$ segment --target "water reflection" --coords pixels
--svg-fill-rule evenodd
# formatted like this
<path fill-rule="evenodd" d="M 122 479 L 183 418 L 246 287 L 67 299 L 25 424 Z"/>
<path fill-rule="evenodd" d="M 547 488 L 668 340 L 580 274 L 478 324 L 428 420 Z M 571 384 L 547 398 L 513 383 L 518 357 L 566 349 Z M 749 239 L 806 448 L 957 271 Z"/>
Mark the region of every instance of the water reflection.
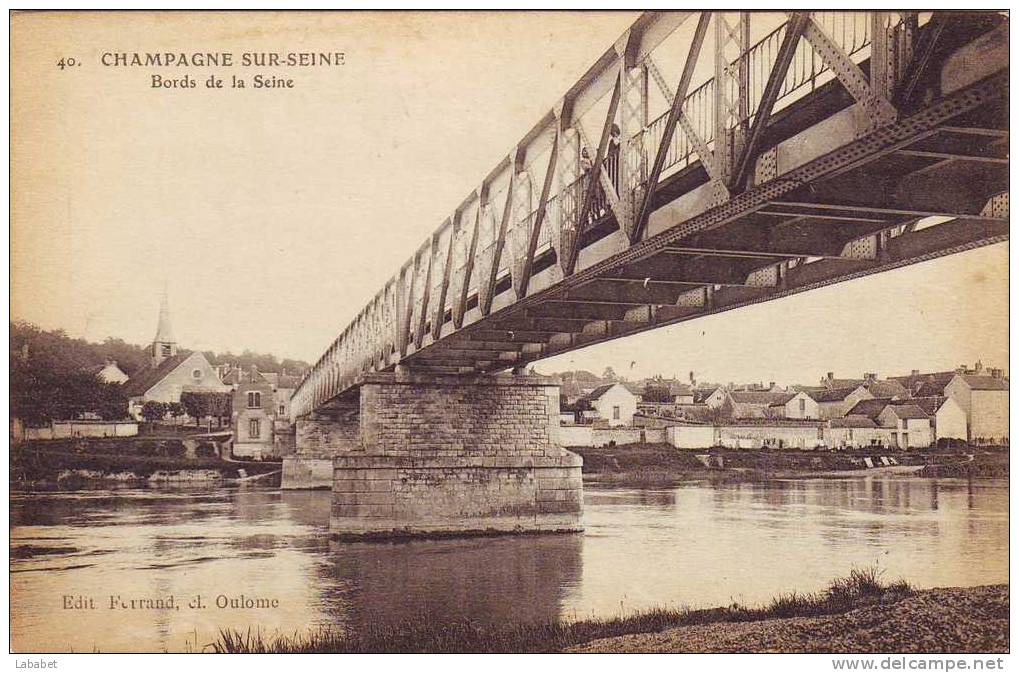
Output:
<path fill-rule="evenodd" d="M 490 623 L 549 621 L 559 616 L 564 599 L 577 584 L 581 575 L 582 536 L 577 534 L 432 541 L 419 541 L 385 544 L 331 543 L 329 559 L 319 570 L 337 583 L 323 606 L 331 621 L 354 627 L 373 622 L 401 623 L 408 620 L 444 618 L 453 619 L 463 618 Z"/>
<path fill-rule="evenodd" d="M 716 486 L 697 484 L 658 490 L 605 489 L 589 486 L 585 496 L 585 534 L 385 543 L 338 543 L 328 539 L 330 493 L 262 490 L 137 490 L 15 495 L 11 500 L 12 556 L 11 566 L 12 634 L 15 650 L 49 651 L 88 650 L 120 651 L 201 649 L 222 627 L 294 633 L 317 625 L 359 627 L 369 622 L 468 618 L 486 622 L 541 621 L 558 617 L 605 616 L 656 605 L 715 606 L 735 600 L 761 602 L 781 591 L 817 589 L 854 566 L 879 564 L 888 578 L 905 577 L 918 586 L 968 585 L 1007 581 L 1008 489 L 1007 480 L 931 480 L 888 475 L 834 480 L 795 480 Z M 126 599 L 173 596 L 184 603 L 179 611 L 109 610 L 110 595 Z M 278 600 L 277 608 L 216 608 L 216 597 Z M 63 596 L 91 596 L 99 606 L 93 611 L 64 610 Z M 187 608 L 200 594 L 204 608 Z"/>

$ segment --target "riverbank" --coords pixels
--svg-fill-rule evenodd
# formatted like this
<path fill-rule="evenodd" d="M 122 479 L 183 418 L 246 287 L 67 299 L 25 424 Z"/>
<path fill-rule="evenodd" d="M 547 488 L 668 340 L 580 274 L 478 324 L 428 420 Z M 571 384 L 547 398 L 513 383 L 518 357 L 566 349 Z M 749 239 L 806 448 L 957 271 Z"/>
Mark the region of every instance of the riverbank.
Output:
<path fill-rule="evenodd" d="M 638 487 L 668 487 L 684 481 L 705 480 L 718 483 L 755 482 L 778 479 L 819 477 L 834 478 L 885 472 L 908 473 L 932 477 L 1008 477 L 1008 452 L 1000 451 L 906 452 L 888 449 L 842 451 L 752 450 L 718 448 L 699 450 L 677 449 L 667 444 L 632 444 L 613 446 L 570 448 L 584 458 L 584 478 L 598 484 Z"/>
<path fill-rule="evenodd" d="M 217 652 L 243 653 L 494 652 L 684 652 L 688 651 L 863 652 L 919 651 L 952 652 L 996 652 L 1008 650 L 1008 585 L 957 589 L 913 590 L 906 582 L 881 583 L 874 570 L 855 571 L 848 577 L 834 580 L 825 591 L 815 594 L 786 594 L 759 608 L 739 605 L 703 610 L 651 610 L 613 619 L 515 625 L 509 624 L 485 625 L 466 620 L 441 625 L 423 615 L 402 625 L 370 627 L 353 634 L 321 630 L 302 636 L 265 636 L 256 633 L 224 631 L 211 649 Z"/>
<path fill-rule="evenodd" d="M 971 588 L 943 588 L 921 591 L 897 601 L 864 606 L 842 614 L 680 627 L 653 633 L 635 634 L 596 640 L 564 650 L 573 653 L 935 653 L 1007 653 L 1009 649 L 1009 585 L 991 585 Z"/>
<path fill-rule="evenodd" d="M 10 484 L 15 489 L 75 489 L 97 485 L 194 484 L 226 482 L 271 474 L 281 469 L 279 463 L 225 460 L 210 451 L 189 458 L 181 441 L 172 439 L 109 438 L 98 440 L 56 440 L 32 442 L 14 447 L 10 457 Z"/>

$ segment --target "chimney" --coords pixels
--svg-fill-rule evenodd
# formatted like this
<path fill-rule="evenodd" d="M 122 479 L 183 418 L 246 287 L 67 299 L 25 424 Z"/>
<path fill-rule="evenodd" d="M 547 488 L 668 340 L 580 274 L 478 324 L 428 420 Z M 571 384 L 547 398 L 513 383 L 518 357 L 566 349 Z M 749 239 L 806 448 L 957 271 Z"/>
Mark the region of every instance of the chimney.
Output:
<path fill-rule="evenodd" d="M 979 374 L 981 374 L 983 370 L 983 366 L 981 361 L 979 359 L 975 364 L 974 369 L 974 373 Z"/>
<path fill-rule="evenodd" d="M 991 377 L 995 379 L 999 379 L 999 380 L 1003 378 L 1003 369 L 999 368 L 991 368 L 990 373 Z"/>
<path fill-rule="evenodd" d="M 865 381 L 870 382 L 874 382 L 877 378 L 875 373 L 865 373 L 864 376 Z"/>
<path fill-rule="evenodd" d="M 834 379 L 834 372 L 829 371 L 828 373 L 827 371 L 827 380 L 829 380 L 830 381 Z"/>
<path fill-rule="evenodd" d="M 964 364 L 960 364 L 956 369 L 956 373 L 962 374 L 966 374 L 968 370 L 966 365 Z"/>
<path fill-rule="evenodd" d="M 920 375 L 920 370 L 916 369 L 912 369 L 914 370 L 911 370 L 911 376 L 915 377 Z"/>
<path fill-rule="evenodd" d="M 776 382 L 772 381 L 770 382 L 769 383 L 769 390 L 774 388 L 775 387 L 775 383 Z"/>

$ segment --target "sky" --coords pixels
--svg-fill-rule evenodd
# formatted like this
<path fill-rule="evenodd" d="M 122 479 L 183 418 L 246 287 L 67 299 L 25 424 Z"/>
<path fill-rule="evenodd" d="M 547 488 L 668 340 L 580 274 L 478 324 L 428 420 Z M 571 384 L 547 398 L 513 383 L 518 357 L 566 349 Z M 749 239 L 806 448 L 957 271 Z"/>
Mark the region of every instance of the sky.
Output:
<path fill-rule="evenodd" d="M 459 13 L 129 14 L 23 13 L 12 20 L 12 317 L 96 341 L 111 335 L 141 345 L 152 341 L 163 287 L 168 291 L 175 332 L 182 347 L 218 351 L 247 349 L 313 361 L 389 277 L 635 18 L 634 12 L 570 14 L 556 13 Z M 633 379 L 658 373 L 718 381 L 813 381 L 829 370 L 845 376 L 871 371 L 884 375 L 919 369 L 942 369 L 981 359 L 986 365 L 1007 366 L 1007 243 L 588 348 L 537 364 L 539 372 L 581 367 L 599 373 L 607 366 Z M 119 68 L 100 65 L 103 52 L 344 51 L 344 66 L 293 69 Z M 253 77 L 258 72 L 293 78 L 294 89 L 204 89 L 208 75 Z M 149 78 L 153 72 L 196 78 L 198 89 L 153 89 Z M 68 56 L 82 65 L 61 69 L 55 65 Z"/>

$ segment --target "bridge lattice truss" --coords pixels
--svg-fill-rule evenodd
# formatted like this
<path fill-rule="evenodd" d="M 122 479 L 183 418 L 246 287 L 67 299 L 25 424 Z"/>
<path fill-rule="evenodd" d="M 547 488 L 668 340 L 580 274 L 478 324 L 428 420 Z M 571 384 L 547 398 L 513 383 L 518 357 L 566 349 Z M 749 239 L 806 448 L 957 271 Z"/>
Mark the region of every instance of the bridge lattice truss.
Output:
<path fill-rule="evenodd" d="M 1007 239 L 1007 23 L 1000 15 L 903 12 L 805 12 L 788 14 L 650 12 L 642 15 L 452 213 L 353 320 L 306 375 L 291 401 L 294 418 L 309 413 L 354 386 L 361 375 L 405 364 L 415 370 L 460 374 L 497 371 L 594 343 L 794 293 Z M 942 216 L 945 221 L 930 227 L 930 216 Z M 691 89 L 696 74 L 709 79 Z"/>

